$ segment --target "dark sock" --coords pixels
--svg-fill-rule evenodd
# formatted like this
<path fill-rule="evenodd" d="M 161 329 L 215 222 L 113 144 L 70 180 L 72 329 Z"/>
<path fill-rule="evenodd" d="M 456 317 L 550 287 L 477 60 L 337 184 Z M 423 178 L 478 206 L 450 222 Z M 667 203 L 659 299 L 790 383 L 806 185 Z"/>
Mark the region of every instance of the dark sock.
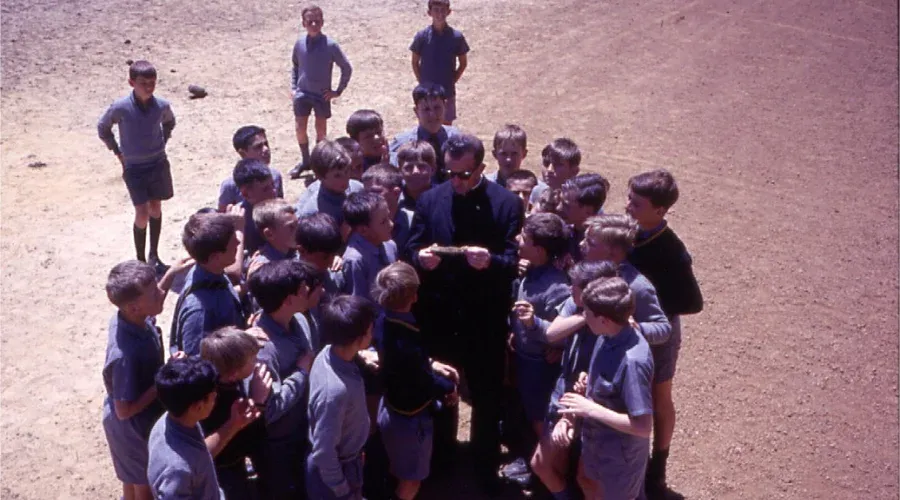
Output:
<path fill-rule="evenodd" d="M 304 165 L 308 165 L 310 153 L 309 150 L 309 144 L 307 143 L 299 143 L 299 145 L 301 152 L 302 158 L 302 162 Z"/>
<path fill-rule="evenodd" d="M 135 225 L 133 228 L 133 233 L 134 241 L 136 252 L 137 259 L 143 262 L 146 262 L 145 251 L 146 246 L 146 242 L 147 228 L 140 228 Z"/>
<path fill-rule="evenodd" d="M 150 248 L 149 257 L 158 259 L 158 247 L 161 230 L 161 214 L 159 218 L 149 217 L 150 239 Z"/>
<path fill-rule="evenodd" d="M 648 464 L 647 471 L 647 481 L 651 487 L 655 487 L 659 488 L 664 487 L 666 480 L 666 468 L 669 451 L 670 450 L 667 449 L 663 450 L 654 450 Z"/>

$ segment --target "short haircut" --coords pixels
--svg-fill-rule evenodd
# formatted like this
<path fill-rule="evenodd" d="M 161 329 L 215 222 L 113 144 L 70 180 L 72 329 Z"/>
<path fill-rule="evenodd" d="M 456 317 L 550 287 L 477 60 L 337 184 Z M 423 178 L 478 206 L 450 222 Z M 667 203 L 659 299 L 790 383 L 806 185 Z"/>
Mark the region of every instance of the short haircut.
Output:
<path fill-rule="evenodd" d="M 264 134 L 267 132 L 264 128 L 254 125 L 248 125 L 239 128 L 234 134 L 232 140 L 235 151 L 238 151 L 249 148 L 254 137 L 259 134 Z"/>
<path fill-rule="evenodd" d="M 627 324 L 629 316 L 633 314 L 635 307 L 635 298 L 627 282 L 618 276 L 610 278 L 601 278 L 589 283 L 583 292 L 582 299 L 585 308 L 591 311 L 594 315 L 606 317 L 618 324 Z"/>
<path fill-rule="evenodd" d="M 582 261 L 573 265 L 568 271 L 568 275 L 571 285 L 583 290 L 591 282 L 601 278 L 608 278 L 618 276 L 618 267 L 610 261 Z"/>
<path fill-rule="evenodd" d="M 429 11 L 433 6 L 445 6 L 450 7 L 450 0 L 428 0 L 428 7 Z"/>
<path fill-rule="evenodd" d="M 539 213 L 550 213 L 560 215 L 559 213 L 560 190 L 548 188 L 543 191 L 539 196 L 534 206 L 533 211 Z"/>
<path fill-rule="evenodd" d="M 420 84 L 415 87 L 412 93 L 414 103 L 414 107 L 418 105 L 420 101 L 427 99 L 438 99 L 444 102 L 448 96 L 444 87 L 438 84 L 423 83 L 425 84 Z"/>
<path fill-rule="evenodd" d="M 526 235 L 530 237 L 536 246 L 544 249 L 551 260 L 562 256 L 566 254 L 569 248 L 569 233 L 565 223 L 562 218 L 555 214 L 551 213 L 537 213 L 530 216 L 525 220 L 522 231 Z"/>
<path fill-rule="evenodd" d="M 370 182 L 390 189 L 397 188 L 402 188 L 403 184 L 403 177 L 398 168 L 387 163 L 381 163 L 372 166 L 362 174 L 362 182 L 365 184 Z"/>
<path fill-rule="evenodd" d="M 252 274 L 249 280 L 249 288 L 254 298 L 264 312 L 271 313 L 279 309 L 290 295 L 295 295 L 301 286 L 305 285 L 311 292 L 323 283 L 324 277 L 315 267 L 305 261 L 293 260 L 281 260 L 265 264 Z"/>
<path fill-rule="evenodd" d="M 129 67 L 129 80 L 135 80 L 140 77 L 151 79 L 157 78 L 157 71 L 153 64 L 145 60 L 139 60 L 133 62 Z"/>
<path fill-rule="evenodd" d="M 260 160 L 251 158 L 243 158 L 236 163 L 233 172 L 233 180 L 238 187 L 244 187 L 256 182 L 264 181 L 268 179 L 272 179 L 272 174 L 269 166 Z"/>
<path fill-rule="evenodd" d="M 383 131 L 383 119 L 379 113 L 370 109 L 360 109 L 351 114 L 346 125 L 346 131 L 349 136 L 357 141 L 359 136 L 363 131 L 374 130 Z"/>
<path fill-rule="evenodd" d="M 387 207 L 387 203 L 383 197 L 377 194 L 366 191 L 351 193 L 344 201 L 342 207 L 342 213 L 345 222 L 352 228 L 369 225 L 372 219 L 372 214 L 381 206 Z"/>
<path fill-rule="evenodd" d="M 524 169 L 520 169 L 513 172 L 505 179 L 505 187 L 509 187 L 509 182 L 526 181 L 531 182 L 533 188 L 537 186 L 538 182 L 537 176 L 533 172 L 529 170 Z"/>
<path fill-rule="evenodd" d="M 156 275 L 153 267 L 143 261 L 129 260 L 118 264 L 112 268 L 108 276 L 106 287 L 107 297 L 116 307 L 121 307 L 139 298 L 148 286 L 156 283 Z"/>
<path fill-rule="evenodd" d="M 250 333 L 232 326 L 225 326 L 210 333 L 200 342 L 200 356 L 213 364 L 220 375 L 225 376 L 231 375 L 245 366 L 249 360 L 255 358 L 260 349 L 259 341 Z"/>
<path fill-rule="evenodd" d="M 473 153 L 476 168 L 482 164 L 484 159 L 485 153 L 483 142 L 476 136 L 469 134 L 460 134 L 450 136 L 446 141 L 442 147 L 442 155 L 449 155 L 451 159 L 457 160 L 469 153 Z"/>
<path fill-rule="evenodd" d="M 319 142 L 314 148 L 311 153 L 310 158 L 311 167 L 314 173 L 318 178 L 323 179 L 331 170 L 341 170 L 349 168 L 352 164 L 352 160 L 350 156 L 343 147 L 333 141 L 325 139 Z"/>
<path fill-rule="evenodd" d="M 373 324 L 377 316 L 377 310 L 374 304 L 361 296 L 339 295 L 323 306 L 321 324 L 323 337 L 333 344 L 340 346 L 347 346 L 365 335 Z"/>
<path fill-rule="evenodd" d="M 605 203 L 609 189 L 609 181 L 599 174 L 593 173 L 584 173 L 565 181 L 562 187 L 562 191 L 576 191 L 576 199 L 579 204 L 599 210 Z"/>
<path fill-rule="evenodd" d="M 638 230 L 637 222 L 633 219 L 626 215 L 614 214 L 603 214 L 588 218 L 586 222 L 586 235 L 593 237 L 597 237 L 603 242 L 609 245 L 616 246 L 627 252 L 632 249 Z"/>
<path fill-rule="evenodd" d="M 496 132 L 493 141 L 493 148 L 496 150 L 500 148 L 504 142 L 513 142 L 523 150 L 527 149 L 527 136 L 525 131 L 520 126 L 513 124 L 506 124 Z"/>
<path fill-rule="evenodd" d="M 188 357 L 183 359 L 170 358 L 157 372 L 155 376 L 155 384 L 157 392 L 157 397 L 165 409 L 174 417 L 181 417 L 189 410 L 191 406 L 208 398 L 210 394 L 217 390 L 219 376 L 213 364 L 206 360 L 195 357 Z"/>
<path fill-rule="evenodd" d="M 318 14 L 319 16 L 323 16 L 323 12 L 321 8 L 317 5 L 313 4 L 309 4 L 304 7 L 301 11 L 301 18 L 305 20 L 306 14 Z"/>
<path fill-rule="evenodd" d="M 647 198 L 654 206 L 668 209 L 677 202 L 679 196 L 679 192 L 677 184 L 671 173 L 665 169 L 658 169 L 653 171 L 643 173 L 630 178 L 628 184 L 629 189 L 638 195 Z"/>
<path fill-rule="evenodd" d="M 264 229 L 274 227 L 280 215 L 286 213 L 296 213 L 295 207 L 282 198 L 273 198 L 260 203 L 254 206 L 252 215 L 254 224 L 260 232 Z"/>
<path fill-rule="evenodd" d="M 414 140 L 402 145 L 398 151 L 397 156 L 397 163 L 398 167 L 402 167 L 405 163 L 427 163 L 432 169 L 436 168 L 436 153 L 433 146 L 426 141 L 418 140 Z"/>
<path fill-rule="evenodd" d="M 199 263 L 206 263 L 214 253 L 225 252 L 235 232 L 235 227 L 230 215 L 215 213 L 213 214 L 192 214 L 184 226 L 182 237 L 182 242 L 189 255 Z"/>
<path fill-rule="evenodd" d="M 564 162 L 572 168 L 576 168 L 580 165 L 581 159 L 581 153 L 579 148 L 575 142 L 567 138 L 559 138 L 552 141 L 551 143 L 544 147 L 541 154 L 543 163 L 547 164 L 555 162 Z"/>
<path fill-rule="evenodd" d="M 415 269 L 410 265 L 402 261 L 398 261 L 387 266 L 377 274 L 372 293 L 374 300 L 388 310 L 396 310 L 408 306 L 416 296 L 420 282 Z"/>
<path fill-rule="evenodd" d="M 343 148 L 348 155 L 352 155 L 359 147 L 359 143 L 354 138 L 343 136 L 334 140 L 341 148 Z"/>
<path fill-rule="evenodd" d="M 338 254 L 343 247 L 343 241 L 339 227 L 333 217 L 325 213 L 320 212 L 308 215 L 299 218 L 295 237 L 296 244 L 308 252 L 315 253 Z"/>
<path fill-rule="evenodd" d="M 219 213 L 217 209 L 213 207 L 205 207 L 201 208 L 194 213 L 198 214 L 212 214 Z"/>

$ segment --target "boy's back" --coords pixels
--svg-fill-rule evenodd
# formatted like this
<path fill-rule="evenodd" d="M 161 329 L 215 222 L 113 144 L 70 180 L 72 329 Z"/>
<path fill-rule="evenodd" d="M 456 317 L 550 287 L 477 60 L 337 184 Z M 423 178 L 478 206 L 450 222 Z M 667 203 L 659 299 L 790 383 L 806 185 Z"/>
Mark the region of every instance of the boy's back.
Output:
<path fill-rule="evenodd" d="M 658 231 L 645 235 L 639 234 L 629 258 L 633 266 L 645 276 L 656 288 L 662 309 L 669 316 L 698 313 L 702 310 L 703 304 L 702 295 L 692 269 L 692 259 L 685 246 L 672 229 L 666 225 Z"/>
<path fill-rule="evenodd" d="M 150 434 L 149 441 L 150 453 L 148 471 L 148 477 L 154 498 L 163 499 L 177 498 L 210 499 L 225 499 L 224 493 L 220 490 L 212 458 L 206 446 L 203 433 L 198 425 L 192 428 L 184 427 L 173 421 L 167 414 L 156 422 Z"/>
<path fill-rule="evenodd" d="M 224 326 L 232 326 L 243 327 L 245 322 L 244 313 L 238 295 L 225 275 L 214 275 L 196 264 L 189 272 L 185 280 L 185 287 L 174 312 L 173 325 L 172 347 L 176 347 L 189 355 L 197 355 L 200 351 L 200 341 L 210 332 Z"/>

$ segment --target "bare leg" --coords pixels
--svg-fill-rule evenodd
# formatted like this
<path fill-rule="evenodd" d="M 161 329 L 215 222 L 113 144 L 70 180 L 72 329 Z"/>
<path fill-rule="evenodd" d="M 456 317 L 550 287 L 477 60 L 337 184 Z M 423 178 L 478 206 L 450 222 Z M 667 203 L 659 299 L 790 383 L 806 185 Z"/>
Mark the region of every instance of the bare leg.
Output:
<path fill-rule="evenodd" d="M 151 489 L 149 485 L 134 485 L 135 497 L 136 500 L 153 500 L 153 497 Z"/>
<path fill-rule="evenodd" d="M 136 485 L 128 483 L 123 483 L 123 487 L 122 491 L 124 500 L 136 500 L 135 491 L 135 487 Z"/>
<path fill-rule="evenodd" d="M 653 435 L 653 450 L 668 450 L 671 444 L 675 426 L 676 418 L 676 414 L 672 394 L 672 379 L 665 382 L 654 384 L 652 389 L 653 403 L 653 418 L 654 422 Z"/>
<path fill-rule="evenodd" d="M 533 473 L 537 475 L 547 489 L 552 493 L 558 493 L 566 490 L 566 471 L 568 467 L 568 448 L 562 448 L 555 445 L 548 435 L 539 442 L 530 463 Z"/>
<path fill-rule="evenodd" d="M 398 499 L 405 500 L 413 500 L 417 494 L 420 487 L 421 482 L 413 480 L 398 480 L 398 482 L 395 494 Z"/>
<path fill-rule="evenodd" d="M 586 500 L 602 500 L 602 495 L 598 484 L 586 476 L 584 472 L 583 461 L 579 461 L 577 481 L 583 492 Z"/>
<path fill-rule="evenodd" d="M 327 118 L 321 118 L 316 115 L 314 124 L 316 132 L 316 141 L 317 143 L 323 140 L 327 137 Z"/>

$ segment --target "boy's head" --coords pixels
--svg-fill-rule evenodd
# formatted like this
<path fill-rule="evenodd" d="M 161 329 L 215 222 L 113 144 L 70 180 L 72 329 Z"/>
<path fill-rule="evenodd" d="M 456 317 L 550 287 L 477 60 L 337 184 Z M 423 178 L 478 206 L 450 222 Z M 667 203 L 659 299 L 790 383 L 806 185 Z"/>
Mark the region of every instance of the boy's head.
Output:
<path fill-rule="evenodd" d="M 402 261 L 398 261 L 384 268 L 377 274 L 372 294 L 375 301 L 387 310 L 392 311 L 408 311 L 417 299 L 418 288 L 420 283 L 417 273 L 412 266 Z"/>
<path fill-rule="evenodd" d="M 583 259 L 589 261 L 610 260 L 618 264 L 624 261 L 633 246 L 638 229 L 637 223 L 627 215 L 609 214 L 604 214 L 587 218 L 585 235 L 581 245 Z"/>
<path fill-rule="evenodd" d="M 253 372 L 256 365 L 257 355 L 260 349 L 260 344 L 256 337 L 249 333 L 232 326 L 227 326 L 214 331 L 206 336 L 200 343 L 200 354 L 201 358 L 213 364 L 220 375 L 220 382 L 228 384 L 238 382 L 250 376 Z"/>
<path fill-rule="evenodd" d="M 593 173 L 587 173 L 578 175 L 564 182 L 561 189 L 560 202 L 560 211 L 568 223 L 580 228 L 589 217 L 597 214 L 605 202 L 609 188 L 609 183 L 603 176 Z"/>
<path fill-rule="evenodd" d="M 374 110 L 366 109 L 362 109 L 354 112 L 348 119 L 346 127 L 346 131 L 348 135 L 359 143 L 363 156 L 368 157 L 380 157 L 387 151 L 387 144 L 384 137 L 383 120 L 380 114 Z"/>
<path fill-rule="evenodd" d="M 107 295 L 111 303 L 123 312 L 133 317 L 146 317 L 155 316 L 161 313 L 163 308 L 163 301 L 165 294 L 157 287 L 156 275 L 153 267 L 146 263 L 135 260 L 119 263 L 111 269 L 106 286 Z"/>
<path fill-rule="evenodd" d="M 617 266 L 610 261 L 582 261 L 575 264 L 568 270 L 568 275 L 571 286 L 572 299 L 577 307 L 583 308 L 582 293 L 589 283 L 600 278 L 606 278 L 618 276 Z"/>
<path fill-rule="evenodd" d="M 329 302 L 323 307 L 321 325 L 323 338 L 327 339 L 328 343 L 343 347 L 352 347 L 354 351 L 364 349 L 371 345 L 373 325 L 377 315 L 377 309 L 372 303 L 360 296 L 340 295 Z"/>
<path fill-rule="evenodd" d="M 450 0 L 428 0 L 428 15 L 432 18 L 434 26 L 442 27 L 446 22 L 446 18 L 451 14 L 450 4 Z"/>
<path fill-rule="evenodd" d="M 321 32 L 324 22 L 323 11 L 319 6 L 310 4 L 303 8 L 301 12 L 302 22 L 302 26 L 307 30 L 307 34 L 312 37 L 318 36 Z"/>
<path fill-rule="evenodd" d="M 238 243 L 234 223 L 230 216 L 223 214 L 217 213 L 213 214 L 192 214 L 183 228 L 182 242 L 189 255 L 196 260 L 197 264 L 207 265 L 211 267 L 224 269 L 235 262 Z"/>
<path fill-rule="evenodd" d="M 282 308 L 293 314 L 305 312 L 318 306 L 323 290 L 323 274 L 316 267 L 307 262 L 295 260 L 281 260 L 265 264 L 252 274 L 249 281 L 249 288 L 254 298 L 265 313 L 272 313 Z"/>
<path fill-rule="evenodd" d="M 271 153 L 265 130 L 261 127 L 254 125 L 240 127 L 233 135 L 233 146 L 235 150 L 241 158 L 257 159 L 269 166 L 271 159 Z"/>
<path fill-rule="evenodd" d="M 339 227 L 334 219 L 328 214 L 320 212 L 299 218 L 295 238 L 297 246 L 302 258 L 316 267 L 321 271 L 328 270 L 336 255 L 340 253 L 344 244 Z"/>
<path fill-rule="evenodd" d="M 157 70 L 149 61 L 143 60 L 139 60 L 132 63 L 129 68 L 129 85 L 133 88 L 136 95 L 141 101 L 147 101 L 154 93 L 157 80 Z"/>
<path fill-rule="evenodd" d="M 359 181 L 361 178 L 363 171 L 363 155 L 359 143 L 355 140 L 349 137 L 344 136 L 336 139 L 335 142 L 344 149 L 344 151 L 351 157 L 351 164 L 348 170 L 348 178 Z"/>
<path fill-rule="evenodd" d="M 560 196 L 560 190 L 558 189 L 548 188 L 543 191 L 536 201 L 533 208 L 533 213 L 551 213 L 559 215 Z"/>
<path fill-rule="evenodd" d="M 377 245 L 389 241 L 392 237 L 393 224 L 388 205 L 383 197 L 374 193 L 361 191 L 350 194 L 343 203 L 342 210 L 344 220 L 353 230 L 372 244 Z"/>
<path fill-rule="evenodd" d="M 283 198 L 274 198 L 262 202 L 255 206 L 253 212 L 253 222 L 266 241 L 273 247 L 282 252 L 295 248 L 295 234 L 297 226 L 297 219 L 295 208 Z"/>
<path fill-rule="evenodd" d="M 431 133 L 434 134 L 441 130 L 443 121 L 447 95 L 443 86 L 436 84 L 420 84 L 413 90 L 414 110 L 419 122 L 419 126 Z"/>
<path fill-rule="evenodd" d="M 536 175 L 532 172 L 528 170 L 521 169 L 512 172 L 505 180 L 505 188 L 520 198 L 526 211 L 529 209 L 530 199 L 532 192 L 538 183 Z"/>
<path fill-rule="evenodd" d="M 558 215 L 547 213 L 538 213 L 530 216 L 525 220 L 522 231 L 517 238 L 519 247 L 518 251 L 520 258 L 525 259 L 536 265 L 542 265 L 552 262 L 566 254 L 568 250 L 568 231 L 564 222 Z"/>
<path fill-rule="evenodd" d="M 397 154 L 397 163 L 407 189 L 414 192 L 421 192 L 430 188 L 436 168 L 436 153 L 432 145 L 426 141 L 415 140 L 401 146 Z"/>
<path fill-rule="evenodd" d="M 643 227 L 654 227 L 661 223 L 669 209 L 677 202 L 679 195 L 678 186 L 670 172 L 664 168 L 640 174 L 631 178 L 628 183 L 629 190 L 626 212 L 637 221 Z"/>
<path fill-rule="evenodd" d="M 274 198 L 276 194 L 273 177 L 269 168 L 263 161 L 252 158 L 242 158 L 235 166 L 233 172 L 233 179 L 236 185 L 239 189 L 243 198 L 252 206 L 266 200 Z"/>
<path fill-rule="evenodd" d="M 492 153 L 498 164 L 499 170 L 507 175 L 520 169 L 522 162 L 527 154 L 527 136 L 524 130 L 517 125 L 507 124 L 496 132 L 494 137 Z"/>
<path fill-rule="evenodd" d="M 619 332 L 628 322 L 629 317 L 633 314 L 635 307 L 635 301 L 634 296 L 628 284 L 622 278 L 616 277 L 601 278 L 590 283 L 583 291 L 582 298 L 586 323 L 595 334 L 613 334 Z"/>
<path fill-rule="evenodd" d="M 385 162 L 371 167 L 362 175 L 362 181 L 366 191 L 382 196 L 386 201 L 391 212 L 394 213 L 397 209 L 399 205 L 399 199 L 402 192 L 403 184 L 403 177 L 398 168 Z"/>
<path fill-rule="evenodd" d="M 158 370 L 155 376 L 155 383 L 158 399 L 171 416 L 178 418 L 188 416 L 193 420 L 199 421 L 207 418 L 214 408 L 217 392 L 217 387 L 219 376 L 213 364 L 206 360 L 195 357 L 188 357 L 179 359 L 172 358 Z"/>
<path fill-rule="evenodd" d="M 577 175 L 579 171 L 579 167 L 581 160 L 581 152 L 577 145 L 571 140 L 567 138 L 558 138 L 553 141 L 542 150 L 542 174 L 546 183 L 551 187 L 555 189 L 560 188 L 565 181 Z"/>
<path fill-rule="evenodd" d="M 475 188 L 480 183 L 485 166 L 483 162 L 485 153 L 484 146 L 481 140 L 473 135 L 467 134 L 460 134 L 449 137 L 443 146 L 444 161 L 446 168 L 445 173 L 455 193 L 463 195 Z"/>
<path fill-rule="evenodd" d="M 311 167 L 317 179 L 321 181 L 322 187 L 333 193 L 343 193 L 348 189 L 350 180 L 349 173 L 352 163 L 352 159 L 345 149 L 335 142 L 325 139 L 316 144 L 310 156 Z"/>

